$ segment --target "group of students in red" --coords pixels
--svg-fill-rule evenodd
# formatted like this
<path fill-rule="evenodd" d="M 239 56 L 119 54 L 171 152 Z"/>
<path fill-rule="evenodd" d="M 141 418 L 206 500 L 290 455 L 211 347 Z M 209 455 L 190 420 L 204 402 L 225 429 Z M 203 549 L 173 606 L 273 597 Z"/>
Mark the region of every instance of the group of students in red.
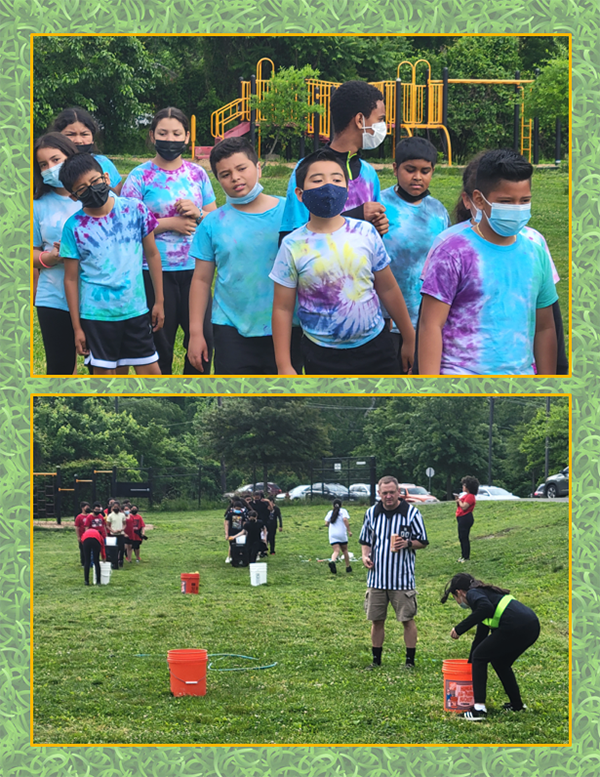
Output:
<path fill-rule="evenodd" d="M 136 563 L 140 563 L 140 547 L 143 540 L 147 538 L 144 532 L 145 523 L 136 506 L 125 500 L 122 505 L 117 500 L 110 498 L 108 505 L 104 510 L 100 502 L 95 502 L 92 507 L 88 502 L 81 502 L 80 507 L 81 511 L 76 518 L 75 522 L 80 554 L 80 562 L 84 569 L 85 586 L 89 585 L 89 571 L 93 562 L 96 573 L 96 583 L 100 585 L 100 558 L 106 561 L 106 537 L 114 537 L 116 540 L 118 568 L 122 568 L 125 560 L 132 563 L 132 550 L 135 554 Z"/>

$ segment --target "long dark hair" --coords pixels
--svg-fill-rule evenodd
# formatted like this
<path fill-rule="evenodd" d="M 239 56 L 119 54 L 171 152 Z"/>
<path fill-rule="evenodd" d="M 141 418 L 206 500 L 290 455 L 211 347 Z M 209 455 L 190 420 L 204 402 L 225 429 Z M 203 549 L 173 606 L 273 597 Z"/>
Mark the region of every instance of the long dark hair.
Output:
<path fill-rule="evenodd" d="M 334 524 L 338 518 L 342 503 L 339 499 L 335 499 L 333 503 L 333 507 L 332 514 L 330 520 L 330 524 Z"/>
<path fill-rule="evenodd" d="M 465 193 L 468 197 L 472 199 L 473 192 L 476 187 L 477 172 L 481 158 L 488 152 L 482 150 L 472 158 L 463 173 L 463 187 L 456 204 L 452 212 L 453 222 L 455 224 L 461 223 L 469 220 L 473 217 L 470 209 L 466 208 L 463 201 L 462 194 Z"/>
<path fill-rule="evenodd" d="M 147 140 L 148 147 L 153 147 L 150 137 L 150 132 L 154 133 L 158 124 L 162 119 L 169 118 L 175 119 L 181 123 L 186 133 L 190 132 L 190 123 L 188 118 L 185 113 L 178 108 L 170 106 L 162 109 L 156 112 L 151 123 Z"/>
<path fill-rule="evenodd" d="M 36 139 L 33 150 L 33 163 L 34 193 L 33 198 L 35 201 L 54 188 L 46 184 L 43 181 L 39 164 L 37 160 L 37 150 L 44 148 L 54 148 L 65 154 L 68 158 L 77 154 L 77 147 L 70 139 L 58 132 L 49 132 Z"/>
<path fill-rule="evenodd" d="M 89 153 L 98 153 L 95 144 L 95 138 L 99 131 L 99 125 L 95 118 L 86 110 L 78 106 L 74 106 L 66 109 L 59 113 L 50 127 L 48 131 L 55 132 L 61 132 L 68 126 L 77 122 L 81 123 L 91 131 L 94 145 Z"/>
<path fill-rule="evenodd" d="M 459 590 L 464 590 L 466 591 L 477 588 L 505 595 L 511 592 L 507 589 L 504 589 L 497 586 L 488 584 L 481 581 L 466 573 L 458 573 L 452 578 L 446 586 L 444 593 L 441 598 L 441 603 L 445 603 L 451 594 L 455 594 Z"/>

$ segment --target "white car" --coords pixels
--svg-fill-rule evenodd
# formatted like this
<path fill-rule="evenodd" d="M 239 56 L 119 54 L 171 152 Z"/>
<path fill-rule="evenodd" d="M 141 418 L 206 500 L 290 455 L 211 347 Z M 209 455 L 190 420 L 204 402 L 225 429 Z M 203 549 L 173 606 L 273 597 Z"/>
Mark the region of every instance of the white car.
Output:
<path fill-rule="evenodd" d="M 483 487 L 480 484 L 476 500 L 518 500 L 521 498 L 515 495 L 514 495 L 505 489 L 498 487 L 484 485 Z"/>
<path fill-rule="evenodd" d="M 288 499 L 292 500 L 299 499 L 305 499 L 309 494 L 310 496 L 311 486 L 309 485 L 298 485 L 292 489 L 288 492 L 282 492 L 276 495 L 276 501 L 280 501 Z"/>
<path fill-rule="evenodd" d="M 362 483 L 357 483 L 349 486 L 349 490 L 351 497 L 359 498 L 363 498 L 370 499 L 371 493 L 371 489 L 370 484 Z M 378 487 L 376 485 L 376 499 L 379 499 Z"/>

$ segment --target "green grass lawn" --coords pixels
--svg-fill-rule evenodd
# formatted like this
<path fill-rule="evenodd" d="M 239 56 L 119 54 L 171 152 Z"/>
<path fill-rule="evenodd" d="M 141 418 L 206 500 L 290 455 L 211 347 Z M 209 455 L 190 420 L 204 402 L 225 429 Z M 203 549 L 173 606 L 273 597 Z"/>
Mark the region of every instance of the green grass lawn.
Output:
<path fill-rule="evenodd" d="M 277 535 L 277 555 L 268 558 L 268 585 L 251 587 L 248 569 L 225 565 L 222 510 L 194 513 L 148 514 L 145 519 L 156 526 L 142 549 L 142 562 L 113 572 L 110 585 L 85 588 L 74 530 L 34 531 L 33 640 L 33 740 L 37 743 L 307 744 L 484 743 L 542 744 L 568 742 L 569 632 L 568 504 L 564 503 L 479 503 L 472 533 L 472 561 L 465 566 L 455 563 L 460 553 L 452 504 L 427 505 L 423 510 L 431 545 L 416 552 L 419 638 L 416 670 L 405 670 L 401 625 L 389 618 L 381 671 L 364 672 L 371 659 L 369 627 L 362 608 L 367 570 L 357 561 L 350 576 L 340 564 L 336 576 L 315 559 L 329 557 L 328 537 L 323 521 L 327 507 L 288 507 L 283 510 L 283 532 Z M 454 603 L 438 603 L 444 584 L 457 570 L 512 589 L 513 595 L 536 611 L 543 627 L 539 641 L 516 662 L 515 670 L 528 711 L 513 716 L 499 711 L 506 698 L 493 669 L 488 682 L 488 722 L 472 725 L 443 710 L 441 659 L 467 657 L 473 631 L 454 642 L 448 634 L 464 615 Z M 210 654 L 229 653 L 255 657 L 259 666 L 278 662 L 271 670 L 216 671 L 245 663 L 239 658 L 221 662 L 208 672 L 207 696 L 174 698 L 170 693 L 166 651 L 179 648 L 206 648 Z M 200 571 L 200 595 L 181 595 L 179 574 Z M 350 549 L 359 558 L 358 536 L 364 508 L 352 507 Z"/>
<path fill-rule="evenodd" d="M 569 307 L 568 287 L 569 269 L 568 173 L 563 170 L 543 169 L 535 172 L 533 179 L 533 214 L 530 224 L 545 236 L 561 279 L 557 287 L 568 345 L 569 323 L 568 319 Z M 442 201 L 449 211 L 453 210 L 461 189 L 463 171 L 458 168 L 438 168 L 432 180 L 430 188 L 432 195 Z M 262 181 L 266 193 L 285 197 L 290 171 L 286 166 L 272 164 L 266 166 Z M 34 373 L 45 374 L 45 355 L 37 319 L 34 315 L 33 347 L 34 351 Z M 182 374 L 184 361 L 183 334 L 179 329 L 173 365 L 173 374 Z M 124 176 L 143 160 L 124 157 L 114 157 L 120 173 Z M 391 169 L 383 169 L 379 173 L 382 190 L 394 184 L 395 180 Z M 209 173 L 219 206 L 226 202 L 223 192 L 213 175 Z M 78 357 L 78 374 L 88 374 L 83 364 L 83 357 Z"/>

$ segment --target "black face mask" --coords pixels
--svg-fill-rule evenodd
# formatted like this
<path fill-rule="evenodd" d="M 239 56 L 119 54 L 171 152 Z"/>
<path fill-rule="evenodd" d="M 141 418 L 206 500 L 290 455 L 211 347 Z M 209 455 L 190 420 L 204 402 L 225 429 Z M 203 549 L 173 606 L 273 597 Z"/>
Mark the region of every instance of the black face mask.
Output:
<path fill-rule="evenodd" d="M 414 203 L 419 201 L 429 195 L 430 193 L 429 189 L 425 190 L 422 194 L 417 195 L 413 195 L 407 192 L 398 184 L 395 188 L 396 193 L 404 200 L 410 203 Z"/>
<path fill-rule="evenodd" d="M 89 187 L 82 196 L 78 196 L 78 200 L 82 203 L 83 207 L 94 209 L 99 209 L 106 203 L 110 192 L 110 185 L 104 182 L 102 182 Z"/>
<path fill-rule="evenodd" d="M 174 141 L 156 140 L 154 144 L 157 154 L 167 161 L 172 161 L 182 154 L 185 148 L 186 144 L 184 141 Z"/>
<path fill-rule="evenodd" d="M 92 144 L 76 145 L 77 151 L 77 153 L 91 153 L 94 148 L 94 143 L 90 143 Z"/>

